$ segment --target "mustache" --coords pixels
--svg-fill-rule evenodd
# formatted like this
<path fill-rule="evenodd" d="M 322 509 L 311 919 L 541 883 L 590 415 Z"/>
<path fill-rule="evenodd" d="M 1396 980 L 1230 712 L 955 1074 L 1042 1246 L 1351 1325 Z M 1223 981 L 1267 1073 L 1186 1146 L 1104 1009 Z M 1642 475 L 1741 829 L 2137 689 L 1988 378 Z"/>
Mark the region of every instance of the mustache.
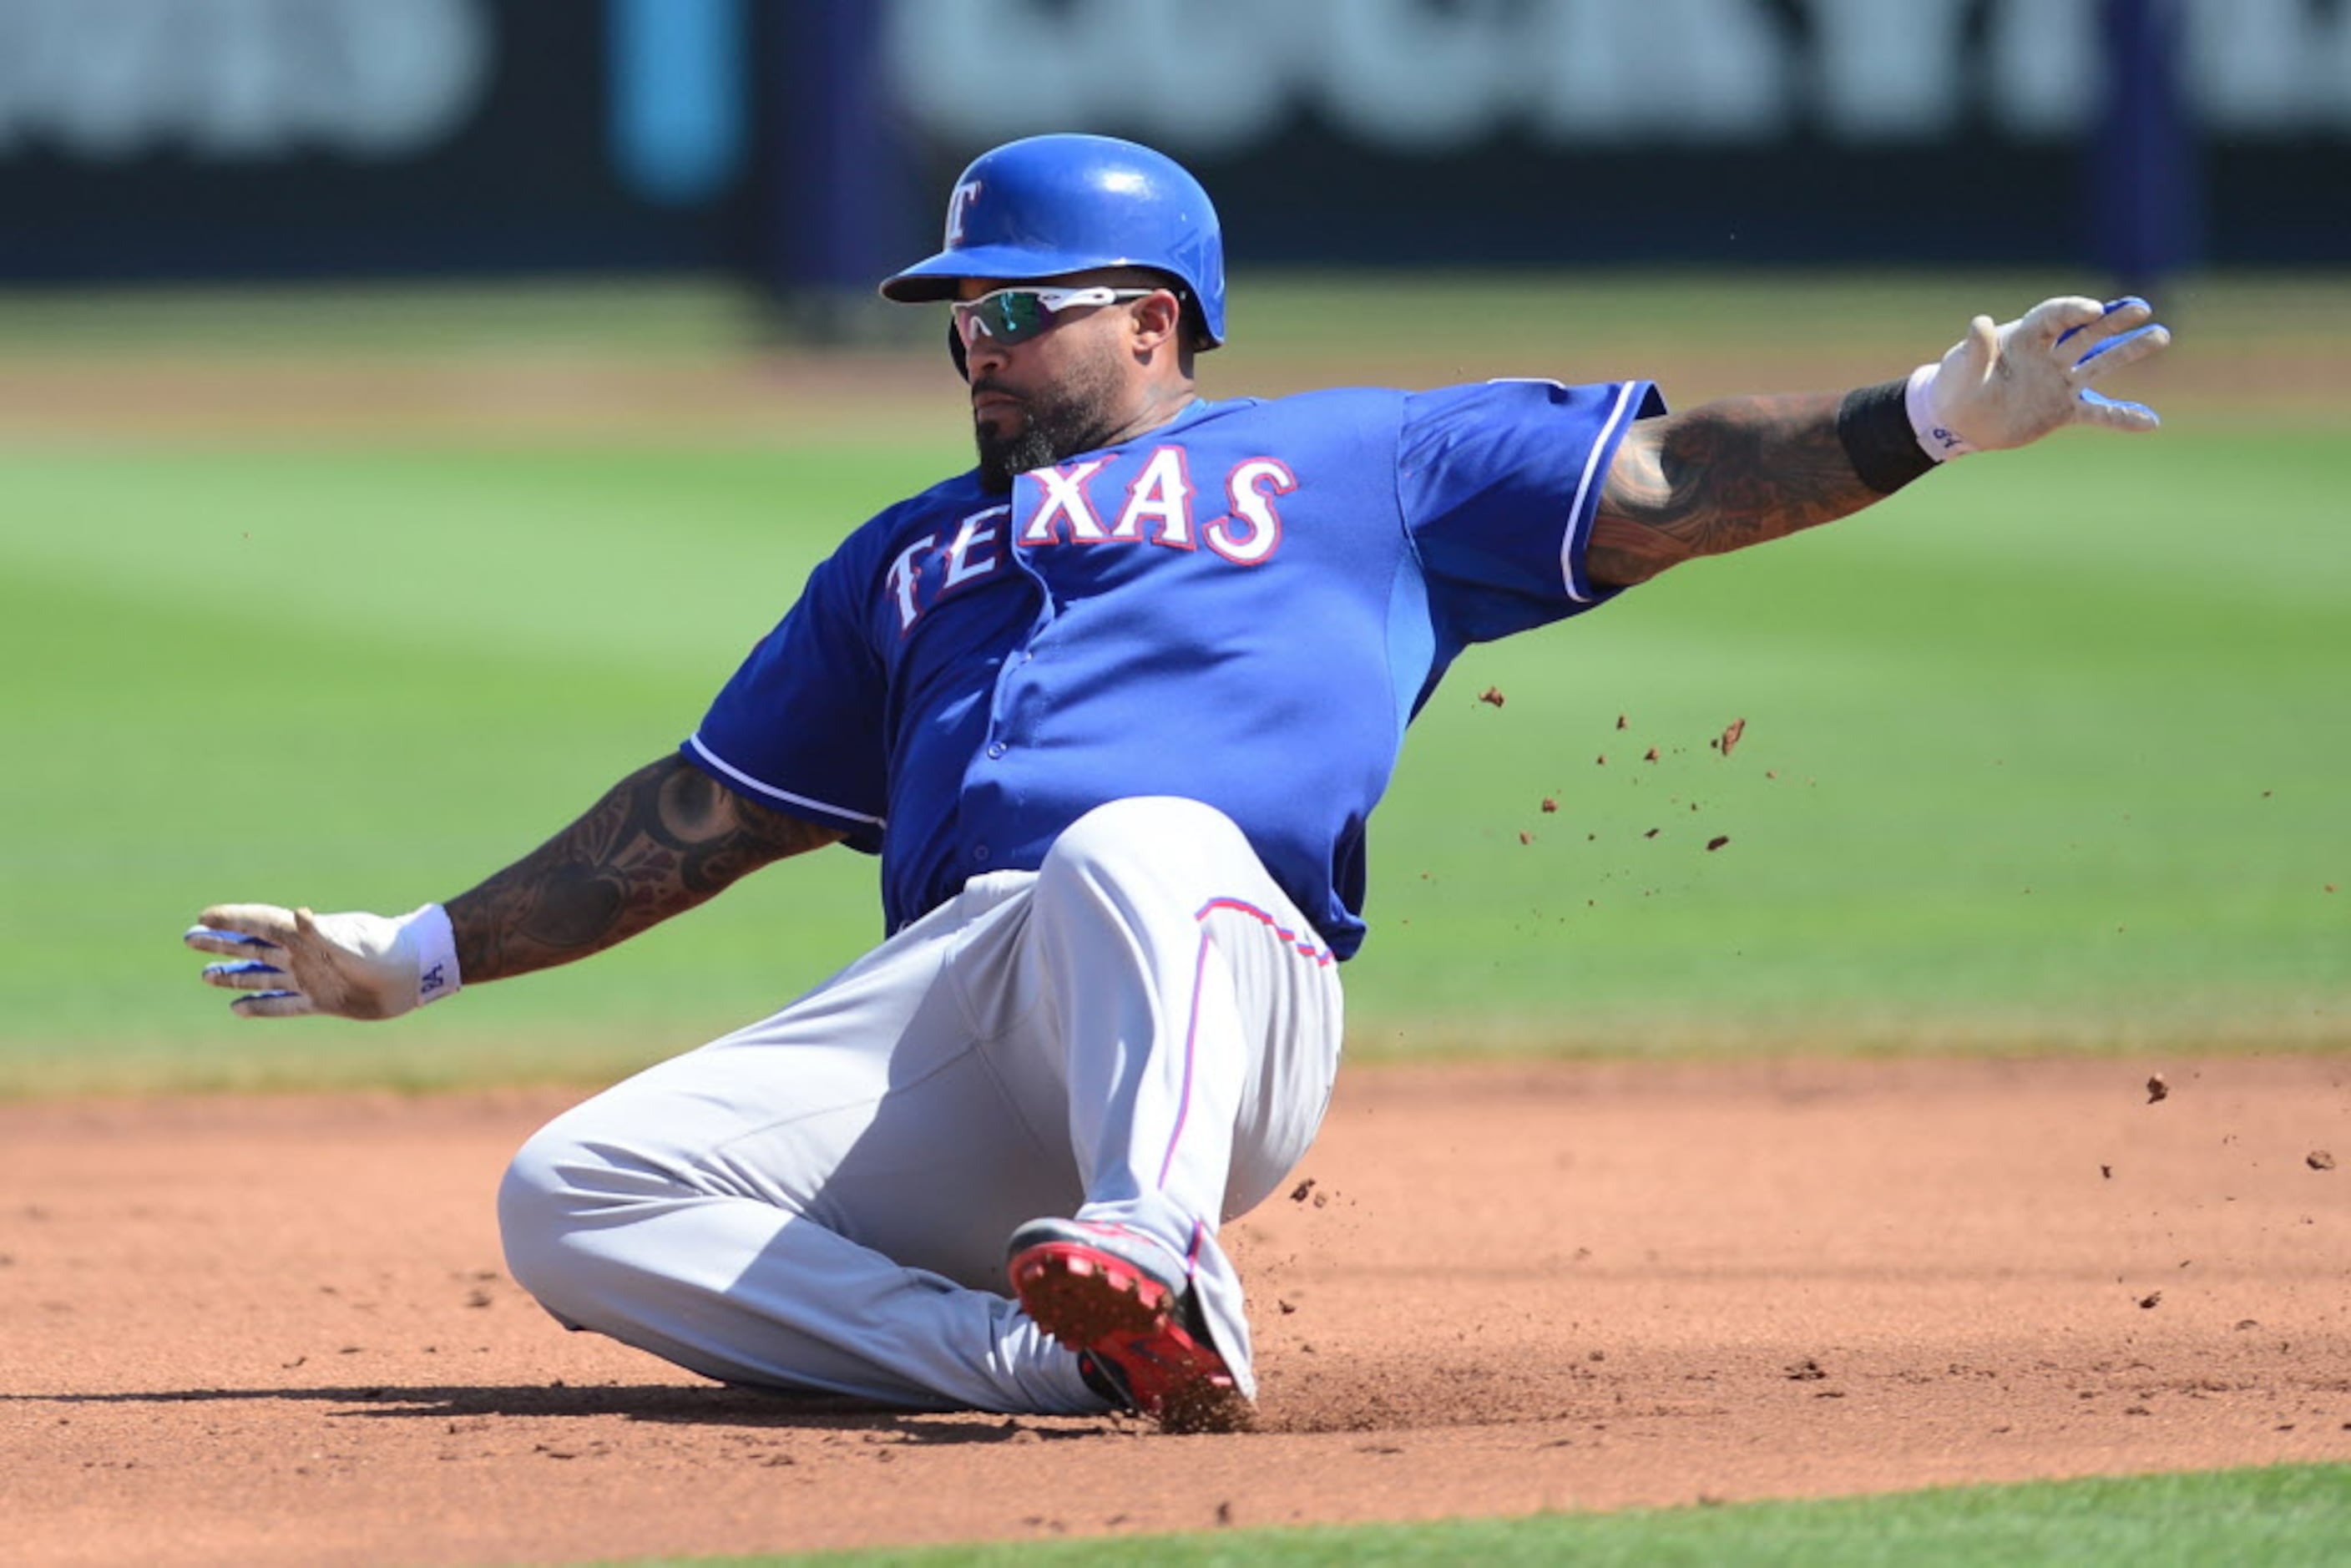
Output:
<path fill-rule="evenodd" d="M 970 382 L 969 394 L 974 397 L 988 394 L 997 394 L 1013 398 L 1017 401 L 1025 401 L 1012 389 L 993 379 L 985 378 Z"/>

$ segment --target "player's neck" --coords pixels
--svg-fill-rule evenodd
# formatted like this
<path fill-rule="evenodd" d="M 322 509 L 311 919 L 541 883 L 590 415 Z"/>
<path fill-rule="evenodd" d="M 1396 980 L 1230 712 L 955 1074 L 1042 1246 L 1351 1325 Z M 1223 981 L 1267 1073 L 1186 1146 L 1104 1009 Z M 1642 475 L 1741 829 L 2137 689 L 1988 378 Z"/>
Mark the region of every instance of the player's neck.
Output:
<path fill-rule="evenodd" d="M 1098 444 L 1102 446 L 1115 446 L 1168 423 L 1188 409 L 1197 395 L 1192 382 L 1188 378 L 1151 383 L 1144 388 L 1127 420 L 1123 421 L 1107 438 Z"/>

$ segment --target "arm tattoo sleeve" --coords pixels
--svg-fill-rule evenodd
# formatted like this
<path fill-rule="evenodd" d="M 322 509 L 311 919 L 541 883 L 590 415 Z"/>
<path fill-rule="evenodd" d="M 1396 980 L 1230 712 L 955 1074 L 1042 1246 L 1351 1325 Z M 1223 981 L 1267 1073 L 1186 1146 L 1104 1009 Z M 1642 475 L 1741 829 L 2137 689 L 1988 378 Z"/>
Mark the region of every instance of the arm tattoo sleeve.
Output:
<path fill-rule="evenodd" d="M 468 984 L 526 973 L 597 953 L 703 902 L 760 865 L 834 842 L 840 832 L 768 810 L 735 794 L 677 756 L 653 763 L 622 779 L 577 821 L 528 856 L 447 904 L 462 974 Z"/>
<path fill-rule="evenodd" d="M 1639 583 L 1684 560 L 1766 542 L 1856 512 L 1884 496 L 1859 476 L 1837 429 L 1842 392 L 1726 399 L 1635 425 L 1617 450 L 1596 516 L 1586 562 L 1596 580 L 1617 586 Z"/>

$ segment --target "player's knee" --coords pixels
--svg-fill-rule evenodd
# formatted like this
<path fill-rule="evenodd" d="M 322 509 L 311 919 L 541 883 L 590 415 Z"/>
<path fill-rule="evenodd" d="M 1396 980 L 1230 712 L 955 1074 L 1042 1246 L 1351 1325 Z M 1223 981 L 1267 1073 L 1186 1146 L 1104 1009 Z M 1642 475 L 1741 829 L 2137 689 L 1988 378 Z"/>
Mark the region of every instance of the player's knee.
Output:
<path fill-rule="evenodd" d="M 593 1199 L 579 1179 L 585 1151 L 558 1127 L 546 1128 L 528 1142 L 510 1162 L 498 1191 L 497 1210 L 501 1239 L 509 1276 L 559 1319 L 574 1323 L 584 1314 L 575 1310 L 591 1287 L 592 1256 L 579 1245 Z"/>
<path fill-rule="evenodd" d="M 1154 796 L 1121 799 L 1094 808 L 1072 822 L 1057 839 L 1040 869 L 1040 880 L 1049 883 L 1065 876 L 1093 883 L 1121 881 L 1144 868 L 1197 873 L 1217 864 L 1226 854 L 1249 853 L 1245 837 L 1232 820 L 1212 806 L 1186 798 Z"/>

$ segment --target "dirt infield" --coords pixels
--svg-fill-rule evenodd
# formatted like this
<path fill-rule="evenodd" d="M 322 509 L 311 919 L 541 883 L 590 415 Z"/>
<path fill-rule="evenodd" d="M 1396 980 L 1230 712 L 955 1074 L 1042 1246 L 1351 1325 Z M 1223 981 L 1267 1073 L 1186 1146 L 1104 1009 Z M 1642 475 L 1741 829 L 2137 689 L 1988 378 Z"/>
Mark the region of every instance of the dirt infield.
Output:
<path fill-rule="evenodd" d="M 2204 1061 L 1354 1070 L 1298 1184 L 1228 1232 L 1253 1289 L 1267 1429 L 1240 1437 L 1163 1437 L 1125 1421 L 889 1415 L 824 1407 L 712 1386 L 603 1341 L 561 1333 L 503 1275 L 489 1200 L 511 1146 L 569 1097 L 214 1101 L 0 1107 L 0 1505 L 11 1563 L 489 1563 L 1616 1507 L 2351 1457 L 2351 1061 L 2283 1056 Z"/>

